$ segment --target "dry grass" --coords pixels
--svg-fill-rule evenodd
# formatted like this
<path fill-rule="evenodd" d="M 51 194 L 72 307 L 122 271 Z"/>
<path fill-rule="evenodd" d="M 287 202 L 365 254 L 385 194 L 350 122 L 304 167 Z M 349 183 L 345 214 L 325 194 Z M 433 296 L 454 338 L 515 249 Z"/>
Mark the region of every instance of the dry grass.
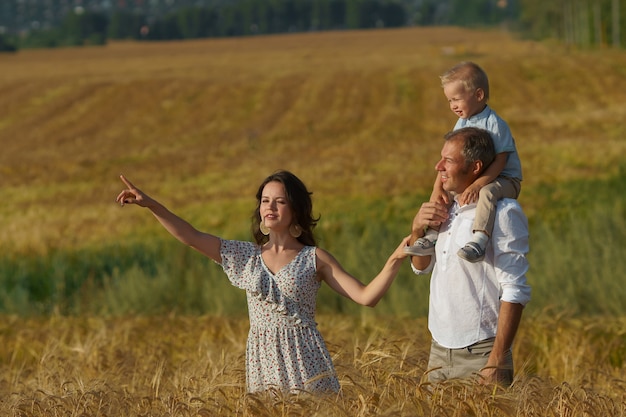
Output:
<path fill-rule="evenodd" d="M 433 385 L 425 378 L 429 341 L 425 320 L 377 320 L 330 316 L 320 316 L 320 329 L 325 336 L 335 363 L 342 387 L 342 394 L 336 397 L 286 396 L 279 393 L 245 394 L 245 343 L 247 319 L 208 317 L 169 317 L 148 318 L 78 318 L 20 319 L 4 316 L 0 330 L 0 414 L 10 416 L 370 416 L 626 416 L 624 348 L 625 322 L 617 319 L 610 323 L 532 320 L 525 322 L 516 346 L 518 373 L 511 389 L 478 386 L 466 380 Z M 532 345 L 542 338 L 549 339 L 544 350 Z M 621 354 L 621 362 L 605 361 L 605 356 Z M 604 332 L 603 338 L 585 336 Z M 604 333 L 608 325 L 615 333 Z"/>
<path fill-rule="evenodd" d="M 116 177 L 122 172 L 190 214 L 230 205 L 229 213 L 217 212 L 208 224 L 221 224 L 232 213 L 247 213 L 256 185 L 271 171 L 282 167 L 295 171 L 315 192 L 321 213 L 334 210 L 337 198 L 406 196 L 429 192 L 442 136 L 455 122 L 439 86 L 438 74 L 461 59 L 472 59 L 484 66 L 492 80 L 492 106 L 509 122 L 516 136 L 525 170 L 525 190 L 521 198 L 529 215 L 541 209 L 533 198 L 534 185 L 613 175 L 626 150 L 624 119 L 626 56 L 616 51 L 584 52 L 568 51 L 557 46 L 517 41 L 504 32 L 479 32 L 450 28 L 414 28 L 398 30 L 326 33 L 162 43 L 114 43 L 102 48 L 31 50 L 0 56 L 3 77 L 0 81 L 0 183 L 5 201 L 0 209 L 0 245 L 13 252 L 46 250 L 51 247 L 73 247 L 114 240 L 127 233 L 111 200 L 120 188 Z"/>

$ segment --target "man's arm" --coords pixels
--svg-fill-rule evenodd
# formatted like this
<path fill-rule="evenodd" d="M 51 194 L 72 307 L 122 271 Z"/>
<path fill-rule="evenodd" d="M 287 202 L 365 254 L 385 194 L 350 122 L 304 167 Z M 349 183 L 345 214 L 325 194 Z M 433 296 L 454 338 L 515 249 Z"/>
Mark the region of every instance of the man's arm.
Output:
<path fill-rule="evenodd" d="M 505 353 L 511 348 L 518 329 L 524 307 L 530 300 L 530 287 L 527 282 L 528 261 L 526 255 L 529 249 L 528 242 L 529 237 L 527 220 L 518 202 L 502 200 L 498 203 L 497 217 L 492 240 L 494 248 L 494 265 L 496 269 L 497 278 L 502 290 L 501 302 L 499 311 L 497 331 L 493 349 L 481 374 L 484 378 L 483 382 L 497 382 L 498 373 L 496 368 L 504 366 L 506 358 Z"/>
<path fill-rule="evenodd" d="M 498 381 L 498 369 L 503 368 L 506 364 L 506 353 L 511 347 L 520 323 L 524 306 L 518 303 L 511 303 L 502 301 L 499 312 L 497 332 L 493 348 L 486 365 L 479 374 L 482 376 L 481 382 L 486 383 L 494 383 Z"/>

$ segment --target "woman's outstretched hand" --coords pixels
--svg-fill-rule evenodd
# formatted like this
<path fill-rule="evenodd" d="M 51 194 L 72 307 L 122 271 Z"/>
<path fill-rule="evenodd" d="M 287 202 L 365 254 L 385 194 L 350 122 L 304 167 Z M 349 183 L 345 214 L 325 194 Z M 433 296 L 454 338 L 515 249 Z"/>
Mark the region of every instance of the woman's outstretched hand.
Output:
<path fill-rule="evenodd" d="M 116 199 L 116 202 L 123 206 L 126 204 L 136 204 L 142 207 L 147 207 L 147 202 L 151 199 L 132 184 L 124 175 L 120 175 L 121 180 L 126 186 L 128 188 L 120 192 Z"/>
<path fill-rule="evenodd" d="M 409 255 L 405 252 L 405 248 L 410 244 L 411 235 L 409 235 L 402 239 L 402 240 L 394 252 L 391 256 L 391 257 L 395 257 L 398 259 L 403 259 L 408 257 Z"/>

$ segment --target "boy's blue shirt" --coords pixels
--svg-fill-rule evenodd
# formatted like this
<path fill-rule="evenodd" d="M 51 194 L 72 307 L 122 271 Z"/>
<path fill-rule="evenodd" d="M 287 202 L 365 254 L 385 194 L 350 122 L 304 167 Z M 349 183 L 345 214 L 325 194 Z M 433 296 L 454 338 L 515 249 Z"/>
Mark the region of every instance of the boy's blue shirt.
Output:
<path fill-rule="evenodd" d="M 475 127 L 485 129 L 491 134 L 495 147 L 496 153 L 508 153 L 507 162 L 500 175 L 516 178 L 522 181 L 522 171 L 521 162 L 516 147 L 515 141 L 508 125 L 496 112 L 487 105 L 481 112 L 466 119 L 459 118 L 454 128 L 456 130 L 465 127 Z"/>

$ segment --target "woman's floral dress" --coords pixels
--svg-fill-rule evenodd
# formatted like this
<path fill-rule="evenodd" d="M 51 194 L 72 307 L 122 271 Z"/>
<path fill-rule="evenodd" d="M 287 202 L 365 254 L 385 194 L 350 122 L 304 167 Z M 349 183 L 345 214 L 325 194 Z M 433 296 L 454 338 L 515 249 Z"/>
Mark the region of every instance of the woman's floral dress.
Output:
<path fill-rule="evenodd" d="M 306 245 L 290 263 L 274 274 L 270 271 L 262 260 L 260 247 L 250 242 L 222 240 L 220 249 L 222 261 L 221 265 L 233 285 L 246 291 L 250 322 L 246 356 L 247 360 L 247 387 L 250 392 L 261 391 L 273 388 L 288 392 L 306 391 L 311 392 L 338 392 L 339 385 L 329 353 L 315 323 L 316 296 L 321 284 L 316 277 L 316 247 Z"/>

